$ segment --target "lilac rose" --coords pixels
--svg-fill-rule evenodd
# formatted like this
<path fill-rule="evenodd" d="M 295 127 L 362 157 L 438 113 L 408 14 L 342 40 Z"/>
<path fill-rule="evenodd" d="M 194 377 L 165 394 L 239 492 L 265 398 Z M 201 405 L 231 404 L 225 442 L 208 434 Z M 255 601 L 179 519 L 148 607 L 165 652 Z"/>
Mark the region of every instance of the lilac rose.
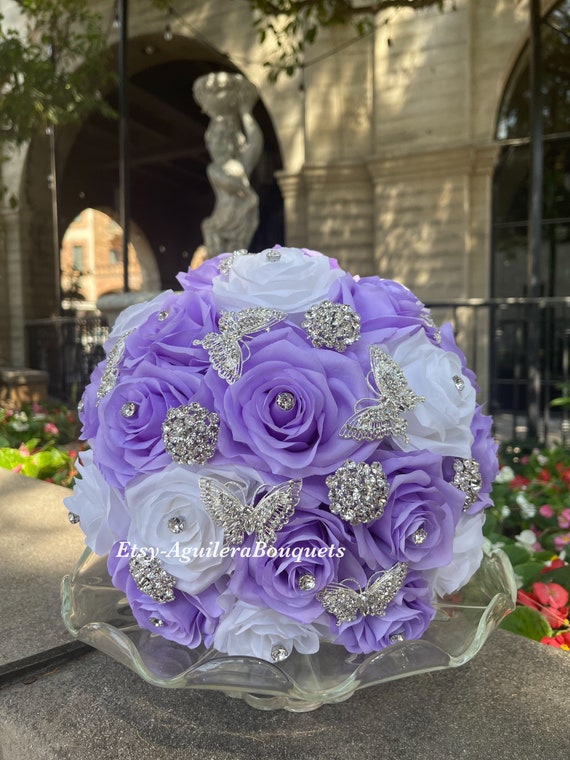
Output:
<path fill-rule="evenodd" d="M 250 604 L 267 606 L 284 614 L 301 623 L 311 623 L 323 614 L 323 609 L 315 595 L 339 576 L 347 577 L 353 574 L 360 565 L 354 540 L 347 531 L 347 525 L 338 517 L 321 508 L 309 508 L 307 504 L 297 508 L 293 517 L 278 533 L 277 541 L 271 549 L 256 556 L 252 546 L 251 557 L 236 557 L 235 569 L 228 588 L 240 599 Z M 253 543 L 250 538 L 248 545 Z"/>
<path fill-rule="evenodd" d="M 218 447 L 220 453 L 230 461 L 241 462 L 268 474 L 268 481 L 278 475 L 293 478 L 328 474 L 352 456 L 367 457 L 376 447 L 378 442 L 360 442 L 339 437 L 339 428 L 342 422 L 352 415 L 356 401 L 367 394 L 366 380 L 358 363 L 336 351 L 314 349 L 296 328 L 286 325 L 255 336 L 247 345 L 248 358 L 244 361 L 242 376 L 232 385 L 220 379 L 213 370 L 206 378 L 214 397 L 215 409 L 221 419 Z"/>
<path fill-rule="evenodd" d="M 194 340 L 209 332 L 216 330 L 216 318 L 217 314 L 212 293 L 205 290 L 196 292 L 187 291 L 175 294 L 162 304 L 162 309 L 151 314 L 125 341 L 125 349 L 122 365 L 127 371 L 136 366 L 143 360 L 160 366 L 184 366 L 194 372 L 205 372 L 209 364 L 202 350 L 194 344 Z"/>
<path fill-rule="evenodd" d="M 409 572 L 404 585 L 397 593 L 393 600 L 388 604 L 384 615 L 363 615 L 359 613 L 355 619 L 337 626 L 332 615 L 330 630 L 332 634 L 338 632 L 332 642 L 344 646 L 349 652 L 368 654 L 390 646 L 400 640 L 412 640 L 420 638 L 428 627 L 435 614 L 435 610 L 430 603 L 430 592 L 426 582 L 417 572 Z"/>
<path fill-rule="evenodd" d="M 139 474 L 159 471 L 173 461 L 166 451 L 162 436 L 162 425 L 170 408 L 187 404 L 194 399 L 199 388 L 207 396 L 206 390 L 201 385 L 201 376 L 182 368 L 158 367 L 145 361 L 139 365 L 131 376 L 119 381 L 115 387 L 103 397 L 98 408 L 99 425 L 90 443 L 95 453 L 95 462 L 111 486 L 123 489 L 130 480 Z"/>
<path fill-rule="evenodd" d="M 108 558 L 108 569 L 113 585 L 125 593 L 128 602 L 139 626 L 190 648 L 194 648 L 203 642 L 207 647 L 211 645 L 218 621 L 222 611 L 217 602 L 220 592 L 214 584 L 195 596 L 174 589 L 174 600 L 160 604 L 146 594 L 140 591 L 129 571 L 129 563 L 130 553 L 126 542 L 119 542 L 112 548 Z"/>
<path fill-rule="evenodd" d="M 410 567 L 423 570 L 448 564 L 452 558 L 454 530 L 464 505 L 464 495 L 444 478 L 441 457 L 424 450 L 410 453 L 378 452 L 377 458 L 381 463 L 388 480 L 390 488 L 388 500 L 381 518 L 353 527 L 361 559 L 371 568 L 386 567 L 397 561 L 409 563 Z"/>

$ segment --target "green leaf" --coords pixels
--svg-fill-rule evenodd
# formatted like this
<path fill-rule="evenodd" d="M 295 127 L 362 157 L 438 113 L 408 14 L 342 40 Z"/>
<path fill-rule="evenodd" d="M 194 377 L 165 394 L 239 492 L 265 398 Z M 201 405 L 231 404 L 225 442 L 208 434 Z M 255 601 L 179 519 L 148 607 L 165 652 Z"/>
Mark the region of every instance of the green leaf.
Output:
<path fill-rule="evenodd" d="M 547 583 L 557 583 L 570 591 L 570 565 L 566 565 L 566 566 L 549 570 L 540 576 L 540 581 Z"/>
<path fill-rule="evenodd" d="M 531 556 L 531 552 L 518 544 L 513 543 L 504 545 L 503 550 L 510 560 L 512 565 L 515 566 L 527 562 Z"/>
<path fill-rule="evenodd" d="M 525 588 L 530 587 L 532 583 L 544 579 L 540 571 L 545 567 L 542 562 L 531 560 L 531 561 L 518 564 L 514 569 L 516 574 L 520 577 Z"/>
<path fill-rule="evenodd" d="M 0 467 L 11 470 L 15 467 L 23 462 L 24 458 L 17 449 L 9 448 L 0 448 Z"/>
<path fill-rule="evenodd" d="M 524 606 L 519 606 L 503 620 L 500 627 L 511 632 L 539 642 L 543 637 L 552 635 L 552 630 L 550 626 L 543 616 L 537 610 Z"/>

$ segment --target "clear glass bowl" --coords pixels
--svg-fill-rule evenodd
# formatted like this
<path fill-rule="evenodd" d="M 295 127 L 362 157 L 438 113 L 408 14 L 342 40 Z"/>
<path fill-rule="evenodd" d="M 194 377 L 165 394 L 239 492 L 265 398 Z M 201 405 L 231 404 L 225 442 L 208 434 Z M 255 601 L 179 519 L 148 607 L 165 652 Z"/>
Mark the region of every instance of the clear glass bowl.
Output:
<path fill-rule="evenodd" d="M 312 710 L 324 704 L 339 702 L 349 698 L 357 689 L 404 677 L 435 670 L 459 666 L 469 661 L 480 649 L 489 635 L 515 606 L 516 588 L 512 568 L 505 554 L 499 550 L 485 554 L 481 566 L 468 584 L 451 596 L 438 600 L 436 616 L 421 639 L 403 642 L 369 655 L 352 655 L 340 646 L 324 643 L 315 655 L 301 655 L 295 652 L 284 661 L 276 664 L 254 658 L 229 656 L 204 647 L 190 649 L 138 627 L 122 592 L 112 586 L 106 567 L 106 560 L 86 549 L 72 575 L 64 577 L 62 587 L 62 615 L 67 628 L 74 637 L 109 655 L 134 671 L 150 684 L 171 688 L 193 688 L 217 690 L 244 699 L 250 706 L 266 710 L 281 708 L 297 712 Z"/>

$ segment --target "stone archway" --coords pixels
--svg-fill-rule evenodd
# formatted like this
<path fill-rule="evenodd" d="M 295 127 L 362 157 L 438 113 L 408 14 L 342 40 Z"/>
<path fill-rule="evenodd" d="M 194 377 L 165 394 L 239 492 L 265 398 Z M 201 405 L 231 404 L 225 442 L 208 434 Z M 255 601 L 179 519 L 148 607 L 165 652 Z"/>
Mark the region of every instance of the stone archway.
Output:
<path fill-rule="evenodd" d="M 215 200 L 205 172 L 209 160 L 203 140 L 209 117 L 201 113 L 192 96 L 192 83 L 202 74 L 221 70 L 236 71 L 227 58 L 193 40 L 178 35 L 166 45 L 161 34 L 137 36 L 129 41 L 130 138 L 131 146 L 131 220 L 133 233 L 146 241 L 141 250 L 147 264 L 149 290 L 177 287 L 175 275 L 188 267 L 195 249 L 202 244 L 200 224 L 211 212 Z M 62 233 L 83 208 L 103 209 L 117 219 L 119 174 L 118 165 L 118 122 L 95 113 L 80 125 L 62 129 L 58 133 L 60 204 L 60 228 Z M 22 247 L 26 284 L 28 318 L 51 316 L 59 311 L 49 284 L 56 281 L 51 225 L 50 198 L 46 180 L 49 169 L 47 140 L 39 134 L 30 145 L 23 175 L 20 215 Z M 260 224 L 251 249 L 265 247 L 283 239 L 283 201 L 274 174 L 283 167 L 277 137 L 268 112 L 260 99 L 253 113 L 264 134 L 265 149 L 251 180 L 261 199 Z M 107 101 L 116 108 L 117 91 L 106 94 Z"/>

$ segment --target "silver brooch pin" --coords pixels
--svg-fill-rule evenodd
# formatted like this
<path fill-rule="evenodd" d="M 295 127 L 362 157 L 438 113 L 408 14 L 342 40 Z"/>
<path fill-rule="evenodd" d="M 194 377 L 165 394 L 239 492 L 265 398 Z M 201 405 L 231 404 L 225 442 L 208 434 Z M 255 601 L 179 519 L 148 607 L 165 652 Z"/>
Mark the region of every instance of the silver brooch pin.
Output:
<path fill-rule="evenodd" d="M 232 252 L 231 255 L 226 257 L 219 262 L 218 267 L 219 272 L 224 275 L 228 274 L 237 258 L 247 255 L 255 255 L 250 253 L 247 249 L 240 249 Z"/>
<path fill-rule="evenodd" d="M 119 364 L 123 356 L 127 337 L 134 331 L 129 330 L 118 337 L 116 341 L 109 352 L 104 372 L 97 390 L 97 398 L 96 407 L 101 401 L 115 386 L 117 382 L 119 373 Z"/>
<path fill-rule="evenodd" d="M 155 601 L 159 603 L 164 603 L 174 600 L 174 594 L 173 588 L 177 580 L 163 568 L 159 559 L 148 554 L 141 548 L 129 561 L 129 569 L 132 577 L 140 591 L 148 595 Z"/>
<path fill-rule="evenodd" d="M 344 352 L 347 347 L 359 339 L 361 322 L 360 315 L 347 304 L 339 304 L 326 300 L 319 304 L 315 304 L 306 312 L 304 320 L 301 325 L 306 330 L 307 334 L 315 348 L 330 348 L 339 352 Z"/>
<path fill-rule="evenodd" d="M 465 493 L 464 511 L 468 510 L 477 500 L 480 491 L 482 487 L 482 478 L 477 460 L 471 459 L 461 459 L 459 458 L 454 460 L 454 477 L 451 484 Z"/>
<path fill-rule="evenodd" d="M 166 450 L 175 462 L 185 464 L 203 464 L 214 455 L 219 433 L 219 417 L 215 412 L 211 412 L 195 402 L 170 409 L 162 426 L 162 437 Z"/>
<path fill-rule="evenodd" d="M 256 503 L 245 504 L 235 493 L 240 484 L 231 482 L 225 485 L 213 479 L 202 477 L 198 482 L 203 503 L 215 522 L 224 529 L 224 543 L 230 545 L 241 545 L 246 535 L 256 534 L 257 541 L 270 546 L 276 541 L 277 533 L 291 518 L 300 498 L 302 481 L 290 480 L 269 489 Z M 233 487 L 233 491 L 228 486 Z"/>
<path fill-rule="evenodd" d="M 380 463 L 376 462 L 370 464 L 348 460 L 337 471 L 326 478 L 326 484 L 329 489 L 330 511 L 354 525 L 368 522 L 381 517 L 388 499 L 389 485 Z"/>
<path fill-rule="evenodd" d="M 403 413 L 415 408 L 417 404 L 425 401 L 425 397 L 416 394 L 408 385 L 403 371 L 391 356 L 377 345 L 371 345 L 370 350 L 371 372 L 367 380 L 370 389 L 376 397 L 375 399 L 364 399 L 356 403 L 353 415 L 344 423 L 339 432 L 340 437 L 366 441 L 381 440 L 388 436 L 397 437 L 407 442 L 407 421 L 402 417 Z"/>
<path fill-rule="evenodd" d="M 398 562 L 388 570 L 372 576 L 368 582 L 365 588 L 361 588 L 354 579 L 347 579 L 339 583 L 330 584 L 316 595 L 325 610 L 335 616 L 339 627 L 342 623 L 353 621 L 360 612 L 364 616 L 384 616 L 388 605 L 395 597 L 404 584 L 407 576 L 408 567 L 407 563 Z M 359 588 L 355 588 L 347 584 L 352 584 Z"/>
<path fill-rule="evenodd" d="M 194 340 L 194 345 L 202 345 L 208 352 L 211 365 L 221 378 L 232 384 L 241 377 L 243 363 L 248 357 L 244 357 L 241 344 L 245 338 L 263 330 L 267 330 L 272 326 L 286 318 L 287 314 L 281 311 L 262 307 L 251 307 L 238 311 L 222 311 L 219 320 L 219 333 L 213 332 L 208 333 L 203 339 Z"/>

